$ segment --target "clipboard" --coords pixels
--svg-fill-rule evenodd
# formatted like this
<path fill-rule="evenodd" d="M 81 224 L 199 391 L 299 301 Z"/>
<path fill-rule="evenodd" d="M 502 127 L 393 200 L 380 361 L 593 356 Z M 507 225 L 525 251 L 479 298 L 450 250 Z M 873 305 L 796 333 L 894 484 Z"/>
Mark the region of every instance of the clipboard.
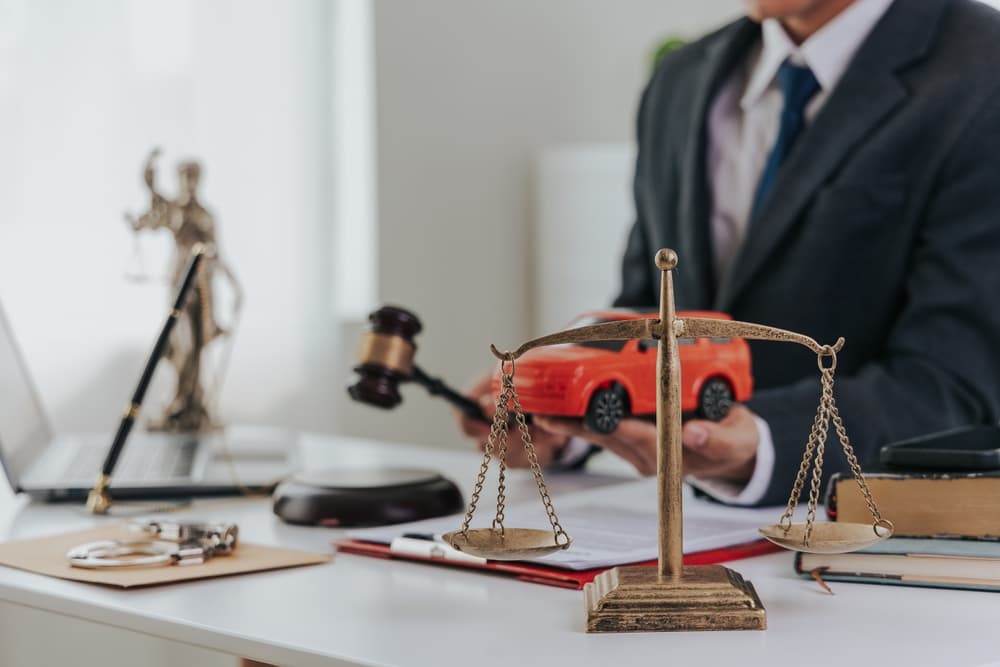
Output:
<path fill-rule="evenodd" d="M 0 544 L 0 565 L 63 579 L 107 586 L 120 589 L 130 589 L 174 583 L 327 563 L 332 560 L 331 555 L 241 542 L 231 555 L 213 558 L 200 565 L 93 570 L 71 567 L 66 557 L 67 550 L 77 545 L 94 541 L 116 539 L 136 539 L 135 533 L 127 531 L 126 524 L 118 523 L 99 527 Z"/>
<path fill-rule="evenodd" d="M 393 550 L 389 544 L 355 539 L 345 539 L 334 544 L 338 552 L 363 556 L 419 562 L 441 566 L 450 566 L 512 577 L 520 581 L 582 591 L 585 584 L 592 581 L 596 576 L 610 568 L 600 568 L 585 570 L 570 570 L 531 563 L 512 561 L 493 561 L 466 559 L 454 560 L 442 555 L 432 555 L 432 543 L 428 542 L 427 555 L 420 555 L 409 550 L 405 552 Z M 683 561 L 685 565 L 703 565 L 720 563 L 782 551 L 781 547 L 765 540 L 757 540 L 747 543 L 711 550 L 684 554 Z M 655 567 L 656 559 L 632 564 Z"/>

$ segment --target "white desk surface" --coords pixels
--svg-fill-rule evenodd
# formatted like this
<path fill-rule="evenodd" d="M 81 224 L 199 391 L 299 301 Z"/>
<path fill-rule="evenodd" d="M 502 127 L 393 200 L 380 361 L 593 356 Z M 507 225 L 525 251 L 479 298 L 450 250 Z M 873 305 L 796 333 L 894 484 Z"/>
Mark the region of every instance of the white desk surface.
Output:
<path fill-rule="evenodd" d="M 585 634 L 582 593 L 518 582 L 498 576 L 406 562 L 340 555 L 331 564 L 133 591 L 119 591 L 0 567 L 0 600 L 280 665 L 539 665 L 591 666 L 660 664 L 681 665 L 926 665 L 956 667 L 1000 667 L 1000 594 L 838 583 L 833 597 L 792 573 L 792 553 L 782 553 L 734 562 L 731 566 L 753 582 L 768 612 L 768 629 L 764 632 Z M 478 467 L 475 454 L 307 435 L 307 466 L 350 460 L 418 464 L 443 471 L 467 489 Z M 190 514 L 237 521 L 246 541 L 326 551 L 338 530 L 287 526 L 271 514 L 268 500 L 234 502 Z M 0 517 L 0 539 L 8 540 L 91 526 L 103 520 L 85 515 L 79 507 L 28 504 L 23 501 Z M 511 495 L 532 490 L 530 480 L 518 475 Z M 552 479 L 557 510 L 559 493 L 571 479 Z"/>

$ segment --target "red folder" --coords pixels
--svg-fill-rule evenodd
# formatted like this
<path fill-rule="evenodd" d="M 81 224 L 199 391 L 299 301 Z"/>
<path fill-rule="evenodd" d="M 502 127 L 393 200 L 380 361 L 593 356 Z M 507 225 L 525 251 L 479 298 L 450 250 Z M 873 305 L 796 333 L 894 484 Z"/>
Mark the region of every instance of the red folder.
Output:
<path fill-rule="evenodd" d="M 335 544 L 338 551 L 352 554 L 384 558 L 394 558 L 487 571 L 512 576 L 522 581 L 579 590 L 608 568 L 601 568 L 575 571 L 532 563 L 505 561 L 489 561 L 483 564 L 449 560 L 405 554 L 392 553 L 388 544 L 352 539 L 348 539 Z M 684 565 L 701 565 L 725 562 L 780 551 L 780 547 L 764 539 L 738 545 L 684 555 Z M 642 566 L 656 566 L 657 560 L 632 564 Z"/>

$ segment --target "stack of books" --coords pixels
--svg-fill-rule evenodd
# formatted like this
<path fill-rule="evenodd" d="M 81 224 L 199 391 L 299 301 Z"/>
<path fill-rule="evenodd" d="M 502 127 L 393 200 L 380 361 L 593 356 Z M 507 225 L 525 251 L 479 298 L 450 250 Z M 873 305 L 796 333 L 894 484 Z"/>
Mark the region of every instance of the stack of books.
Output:
<path fill-rule="evenodd" d="M 795 567 L 800 574 L 817 574 L 825 580 L 1000 591 L 1000 471 L 968 473 L 866 473 L 866 479 L 882 515 L 894 523 L 894 537 L 857 552 L 844 554 L 796 554 Z M 831 480 L 826 507 L 831 520 L 856 523 L 872 523 L 872 518 L 856 481 L 850 475 L 835 475 Z"/>

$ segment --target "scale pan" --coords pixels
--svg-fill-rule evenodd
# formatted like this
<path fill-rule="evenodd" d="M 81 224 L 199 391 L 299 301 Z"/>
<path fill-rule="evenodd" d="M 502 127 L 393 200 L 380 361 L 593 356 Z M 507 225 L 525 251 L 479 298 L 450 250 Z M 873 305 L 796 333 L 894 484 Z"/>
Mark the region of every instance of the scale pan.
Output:
<path fill-rule="evenodd" d="M 491 528 L 467 530 L 467 534 L 460 530 L 442 535 L 443 540 L 457 550 L 468 554 L 493 560 L 519 560 L 539 557 L 565 549 L 570 545 L 571 539 L 567 536 L 566 542 L 556 543 L 554 533 L 550 530 L 507 528 L 503 534 Z"/>
<path fill-rule="evenodd" d="M 886 522 L 878 525 L 855 523 L 820 522 L 813 524 L 808 544 L 803 543 L 807 523 L 794 523 L 787 529 L 779 524 L 771 525 L 759 529 L 760 533 L 770 541 L 786 549 L 809 553 L 844 553 L 858 550 L 886 539 L 892 535 L 891 525 Z"/>

